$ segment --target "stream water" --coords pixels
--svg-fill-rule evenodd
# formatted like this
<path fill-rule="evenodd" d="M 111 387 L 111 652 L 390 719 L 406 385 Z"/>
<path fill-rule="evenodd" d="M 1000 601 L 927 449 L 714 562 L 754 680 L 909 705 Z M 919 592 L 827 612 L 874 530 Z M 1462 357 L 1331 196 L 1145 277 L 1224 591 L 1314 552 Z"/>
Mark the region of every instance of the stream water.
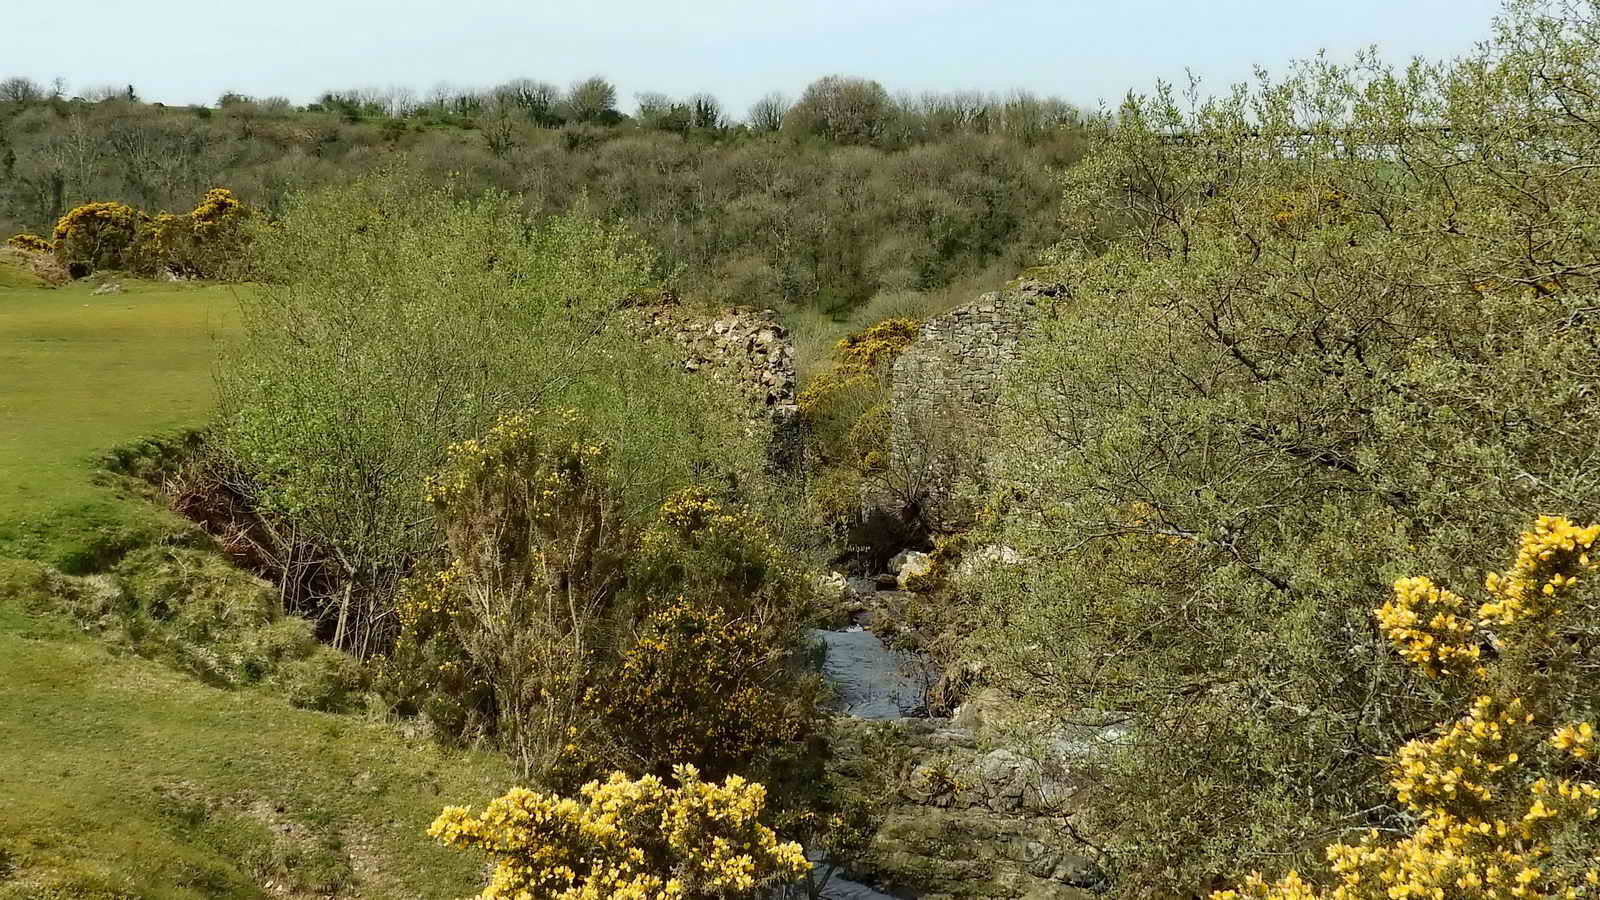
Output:
<path fill-rule="evenodd" d="M 814 631 L 812 636 L 826 647 L 821 672 L 836 692 L 834 707 L 838 712 L 864 719 L 881 720 L 926 715 L 926 691 L 931 684 L 931 674 L 926 664 L 914 655 L 893 650 L 885 646 L 876 635 L 857 625 L 841 631 Z"/>
<path fill-rule="evenodd" d="M 872 720 L 886 720 L 926 714 L 926 693 L 931 682 L 928 667 L 914 655 L 895 651 L 885 646 L 876 635 L 857 626 L 840 631 L 814 631 L 812 636 L 825 646 L 821 672 L 836 692 L 832 708 L 847 715 Z M 823 888 L 822 896 L 828 900 L 898 900 L 868 886 L 834 875 Z"/>

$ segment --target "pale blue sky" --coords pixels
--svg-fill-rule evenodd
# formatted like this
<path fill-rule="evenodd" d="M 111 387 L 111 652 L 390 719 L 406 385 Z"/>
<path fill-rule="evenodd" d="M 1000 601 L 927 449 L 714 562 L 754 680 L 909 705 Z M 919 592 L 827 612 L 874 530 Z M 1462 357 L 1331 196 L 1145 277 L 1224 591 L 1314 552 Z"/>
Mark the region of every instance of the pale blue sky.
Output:
<path fill-rule="evenodd" d="M 630 111 L 634 94 L 651 89 L 675 95 L 710 90 L 737 116 L 758 96 L 773 89 L 795 96 L 812 79 L 831 72 L 875 77 L 891 90 L 1028 88 L 1088 106 L 1119 99 L 1128 88 L 1148 89 L 1158 77 L 1180 82 L 1189 67 L 1214 90 L 1248 76 L 1255 62 L 1280 71 L 1286 61 L 1325 48 L 1341 59 L 1374 42 L 1392 60 L 1455 55 L 1487 36 L 1500 0 L 994 0 L 983 4 L 934 0 L 593 0 L 561 3 L 466 0 L 430 4 L 413 0 L 79 0 L 60 3 L 18 0 L 0 18 L 0 75 L 23 74 L 44 82 L 62 75 L 72 88 L 133 82 L 146 99 L 177 103 L 212 102 L 225 89 L 308 101 L 325 88 L 408 85 L 424 93 L 438 81 L 481 87 L 522 75 L 565 84 L 597 72 L 617 83 L 621 105 Z"/>

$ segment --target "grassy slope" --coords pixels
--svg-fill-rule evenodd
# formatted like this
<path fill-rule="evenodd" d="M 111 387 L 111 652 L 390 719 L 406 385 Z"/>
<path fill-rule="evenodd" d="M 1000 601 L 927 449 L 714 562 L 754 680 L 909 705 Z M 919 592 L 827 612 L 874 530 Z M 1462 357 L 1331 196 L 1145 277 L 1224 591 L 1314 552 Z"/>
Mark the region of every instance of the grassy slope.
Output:
<path fill-rule="evenodd" d="M 162 530 L 163 513 L 146 505 L 131 503 L 114 488 L 92 483 L 89 462 L 112 446 L 176 426 L 202 423 L 214 400 L 211 370 L 214 338 L 234 325 L 237 309 L 229 288 L 129 283 L 125 293 L 95 296 L 89 283 L 52 289 L 0 285 L 0 418 L 7 426 L 0 429 L 0 555 L 43 560 L 70 572 L 90 571 L 105 556 Z"/>
<path fill-rule="evenodd" d="M 119 654 L 45 609 L 51 601 L 14 574 L 34 570 L 3 557 L 30 557 L 86 571 L 118 544 L 131 544 L 173 528 L 168 514 L 92 478 L 92 459 L 113 445 L 163 428 L 202 423 L 211 403 L 211 335 L 229 324 L 232 305 L 226 289 L 132 285 L 126 294 L 94 297 L 86 285 L 53 290 L 0 285 L 0 446 L 0 900 L 27 897 L 246 897 L 281 896 L 445 897 L 465 895 L 476 881 L 478 861 L 434 847 L 422 832 L 442 805 L 492 797 L 511 780 L 508 766 L 493 757 L 449 754 L 356 717 L 300 711 L 265 689 L 216 690 L 149 660 Z"/>
<path fill-rule="evenodd" d="M 495 797 L 511 779 L 507 765 L 489 757 L 446 754 L 426 741 L 408 741 L 363 719 L 293 709 L 282 698 L 257 690 L 215 690 L 148 660 L 116 656 L 96 640 L 75 635 L 59 619 L 26 615 L 14 602 L 0 608 L 0 842 L 17 870 L 12 881 L 0 880 L 0 897 L 254 897 L 290 894 L 374 897 L 460 897 L 476 882 L 478 861 L 430 844 L 422 832 L 443 805 Z"/>

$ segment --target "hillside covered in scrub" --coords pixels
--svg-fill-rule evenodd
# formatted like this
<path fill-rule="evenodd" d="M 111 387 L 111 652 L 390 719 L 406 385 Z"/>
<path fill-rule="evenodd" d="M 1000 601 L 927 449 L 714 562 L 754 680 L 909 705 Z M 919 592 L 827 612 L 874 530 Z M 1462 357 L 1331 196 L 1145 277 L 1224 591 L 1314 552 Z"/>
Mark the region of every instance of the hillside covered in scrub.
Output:
<path fill-rule="evenodd" d="M 1476 50 L 1437 62 L 1318 57 L 1211 98 L 1162 86 L 1091 117 L 1046 101 L 931 94 L 918 106 L 862 79 L 822 78 L 791 106 L 769 98 L 731 126 L 713 98 L 642 97 L 629 117 L 600 78 L 561 91 L 530 81 L 428 99 L 333 93 L 305 108 L 229 95 L 214 109 L 156 107 L 128 94 L 78 100 L 10 81 L 0 112 L 11 172 L 0 208 L 19 228 L 0 255 L 0 404 L 17 431 L 0 471 L 0 897 L 168 897 L 799 898 L 1600 898 L 1600 482 L 1594 467 L 1600 381 L 1600 4 L 1511 0 Z M 83 168 L 50 167 L 77 134 Z"/>
<path fill-rule="evenodd" d="M 181 107 L 143 101 L 131 91 L 75 96 L 16 77 L 0 86 L 0 233 L 46 233 L 63 214 L 84 203 L 111 201 L 156 213 L 187 210 L 207 189 L 225 185 L 251 206 L 275 216 L 293 191 L 335 184 L 406 158 L 432 180 L 472 193 L 491 188 L 515 193 L 522 211 L 535 217 L 566 212 L 579 205 L 602 218 L 623 220 L 658 250 L 654 275 L 695 301 L 779 306 L 842 315 L 874 298 L 1000 283 L 1052 242 L 1056 207 L 1051 172 L 1082 155 L 1081 113 L 1062 101 L 1019 91 L 1003 97 L 961 91 L 894 98 L 876 81 L 828 76 L 813 83 L 796 102 L 770 95 L 740 117 L 704 94 L 681 101 L 646 91 L 624 116 L 615 84 L 596 77 L 564 89 L 523 78 L 480 91 L 333 91 L 307 106 L 231 93 L 212 106 Z"/>

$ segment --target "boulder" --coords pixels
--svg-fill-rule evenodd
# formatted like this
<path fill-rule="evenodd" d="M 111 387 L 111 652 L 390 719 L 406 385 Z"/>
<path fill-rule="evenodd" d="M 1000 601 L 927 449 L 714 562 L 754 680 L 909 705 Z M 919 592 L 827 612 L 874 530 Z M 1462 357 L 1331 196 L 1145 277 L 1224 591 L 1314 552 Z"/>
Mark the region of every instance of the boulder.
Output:
<path fill-rule="evenodd" d="M 898 554 L 890 560 L 889 571 L 895 575 L 898 587 L 903 590 L 908 589 L 908 582 L 913 578 L 926 576 L 932 571 L 933 563 L 931 556 L 921 551 L 907 550 Z"/>
<path fill-rule="evenodd" d="M 814 582 L 818 593 L 824 601 L 831 603 L 847 601 L 853 599 L 854 593 L 846 576 L 836 572 L 829 572 L 818 576 Z"/>
<path fill-rule="evenodd" d="M 964 555 L 957 568 L 957 578 L 968 578 L 988 568 L 1008 568 L 1020 565 L 1022 561 L 1019 553 L 1007 545 L 991 544 L 977 549 Z"/>

